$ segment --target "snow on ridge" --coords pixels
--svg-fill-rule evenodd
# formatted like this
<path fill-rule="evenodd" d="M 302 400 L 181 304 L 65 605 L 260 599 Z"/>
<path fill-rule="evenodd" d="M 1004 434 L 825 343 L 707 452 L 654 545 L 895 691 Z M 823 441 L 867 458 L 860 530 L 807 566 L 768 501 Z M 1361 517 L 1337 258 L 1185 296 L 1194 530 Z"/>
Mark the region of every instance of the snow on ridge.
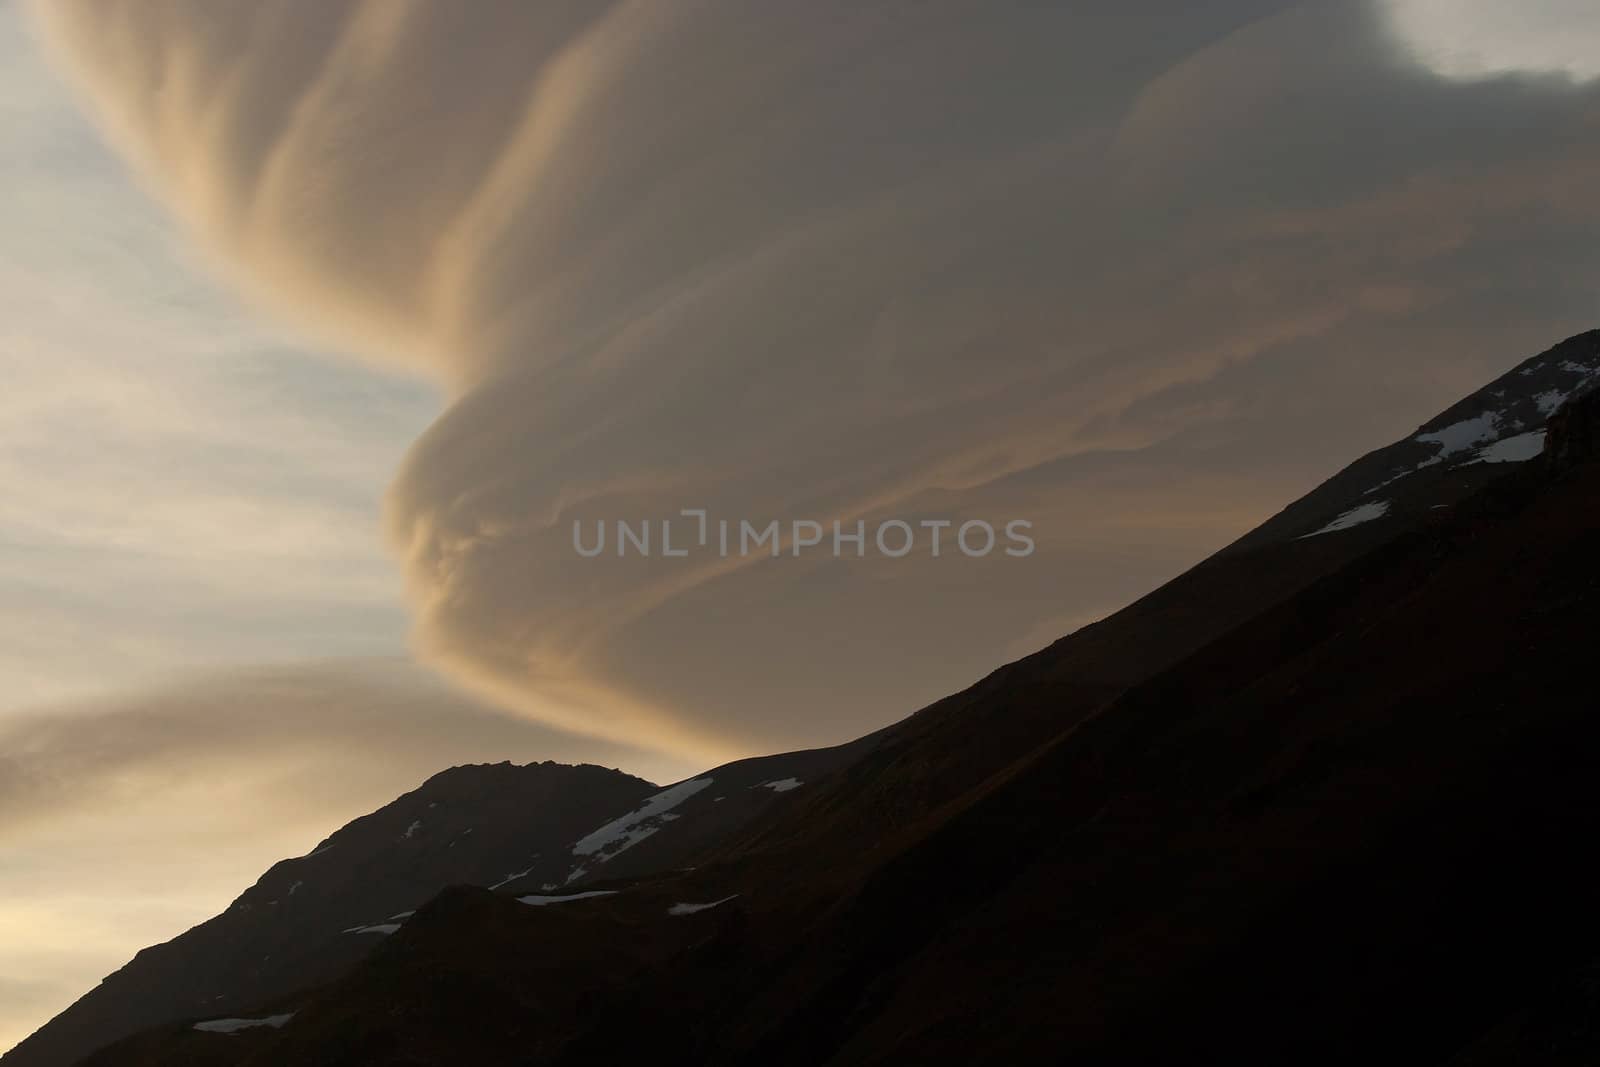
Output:
<path fill-rule="evenodd" d="M 1469 465 L 1480 462 L 1523 462 L 1535 458 L 1542 450 L 1544 428 L 1523 431 L 1523 420 L 1508 417 L 1504 412 L 1491 410 L 1435 431 L 1416 435 L 1413 441 L 1441 446 L 1436 455 L 1408 471 L 1402 471 L 1370 490 L 1368 494 L 1408 474 L 1444 462 L 1447 458 L 1471 451 L 1473 455 L 1460 465 Z M 1548 418 L 1569 399 L 1600 378 L 1600 369 L 1569 360 L 1559 364 L 1559 371 L 1579 376 L 1567 387 L 1550 388 L 1529 397 L 1541 418 Z M 1523 373 L 1530 373 L 1539 368 L 1527 368 Z"/>
<path fill-rule="evenodd" d="M 402 839 L 409 839 L 413 837 L 417 830 L 422 829 L 422 824 L 421 820 L 414 820 L 402 835 Z"/>
<path fill-rule="evenodd" d="M 1494 442 L 1499 439 L 1502 427 L 1502 412 L 1488 411 L 1478 416 L 1455 423 L 1433 432 L 1417 434 L 1412 440 L 1418 443 L 1439 445 L 1439 450 L 1433 456 L 1411 467 L 1397 470 L 1389 477 L 1366 490 L 1361 496 L 1369 496 L 1410 475 L 1445 462 L 1447 458 Z M 1329 527 L 1304 536 L 1314 536 L 1347 526 Z M 1352 525 L 1381 516 L 1382 511 L 1348 524 Z M 1506 428 L 1515 429 L 1519 425 L 1513 420 Z"/>
<path fill-rule="evenodd" d="M 801 780 L 794 777 L 762 782 L 752 788 L 768 788 L 777 793 L 783 793 L 799 787 L 805 783 Z"/>
<path fill-rule="evenodd" d="M 1304 535 L 1299 539 L 1304 539 L 1343 530 L 1381 518 L 1387 514 L 1390 506 L 1389 501 L 1383 500 L 1359 505 L 1345 512 L 1320 529 Z"/>
<path fill-rule="evenodd" d="M 1535 396 L 1534 400 L 1541 415 L 1549 416 L 1571 397 L 1587 389 L 1596 379 L 1600 379 L 1600 368 L 1591 368 L 1568 361 L 1561 365 L 1561 370 L 1580 375 L 1579 379 L 1565 389 L 1558 388 L 1547 390 Z"/>
<path fill-rule="evenodd" d="M 692 914 L 711 909 L 736 898 L 740 895 L 736 893 L 712 902 L 699 904 L 680 902 L 673 905 L 668 909 L 667 914 L 673 916 L 679 916 Z"/>
<path fill-rule="evenodd" d="M 1436 431 L 1416 435 L 1415 440 L 1421 443 L 1437 444 L 1442 447 L 1436 458 L 1444 458 L 1498 438 L 1502 414 L 1496 411 L 1488 411 L 1478 416 L 1455 423 Z"/>
<path fill-rule="evenodd" d="M 597 897 L 602 897 L 616 894 L 616 890 L 593 890 L 563 895 L 548 895 L 536 894 L 517 897 L 519 902 L 533 906 L 540 906 Z"/>
<path fill-rule="evenodd" d="M 1435 445 L 1439 448 L 1434 456 L 1407 469 L 1396 470 L 1390 477 L 1366 490 L 1363 496 L 1369 496 L 1408 475 L 1440 464 L 1463 453 L 1472 454 L 1454 462 L 1458 467 L 1483 462 L 1524 462 L 1534 458 L 1542 451 L 1543 427 L 1522 432 L 1524 422 L 1501 411 L 1491 410 L 1434 431 L 1416 434 L 1411 440 L 1418 443 Z M 1579 375 L 1579 379 L 1568 387 L 1548 389 L 1529 397 L 1541 418 L 1547 418 L 1572 396 L 1600 377 L 1600 369 L 1566 361 L 1558 366 L 1561 371 Z M 1521 373 L 1530 374 L 1542 368 L 1528 366 Z M 1490 394 L 1504 400 L 1503 391 Z"/>
<path fill-rule="evenodd" d="M 603 863 L 655 833 L 666 820 L 663 816 L 685 800 L 711 785 L 714 779 L 709 777 L 682 782 L 648 798 L 641 807 L 607 823 L 576 842 L 571 849 L 573 856 L 593 857 L 596 862 Z"/>
<path fill-rule="evenodd" d="M 227 1018 L 195 1023 L 192 1028 L 197 1031 L 230 1034 L 243 1030 L 260 1027 L 281 1028 L 294 1016 L 293 1012 L 256 1019 L 240 1018 Z"/>

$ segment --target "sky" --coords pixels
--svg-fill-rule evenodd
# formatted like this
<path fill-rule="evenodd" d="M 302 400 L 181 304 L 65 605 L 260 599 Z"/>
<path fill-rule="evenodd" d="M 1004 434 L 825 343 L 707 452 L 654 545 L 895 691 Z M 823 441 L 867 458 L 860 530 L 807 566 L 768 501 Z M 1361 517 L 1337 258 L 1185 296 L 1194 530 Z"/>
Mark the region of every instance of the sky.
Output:
<path fill-rule="evenodd" d="M 1596 321 L 1600 14 L 1577 0 L 1421 0 L 815 3 L 446 0 L 0 0 L 0 483 L 0 1048 L 131 954 L 215 912 L 265 868 L 453 761 L 585 758 L 665 781 L 742 754 L 842 741 L 882 725 L 1130 601 L 1232 540 L 1366 450 L 1395 440 L 1495 374 Z M 777 550 L 722 552 L 687 513 L 783 531 Z M 617 522 L 652 525 L 654 552 L 618 552 Z M 1003 531 L 989 552 L 951 543 L 963 523 Z M 862 550 L 831 551 L 833 521 L 867 531 Z M 572 536 L 599 523 L 612 540 L 591 559 Z M 916 538 L 903 557 L 873 538 L 902 523 Z"/>
<path fill-rule="evenodd" d="M 37 45 L 16 5 L 0 9 L 0 429 L 0 1050 L 12 1045 L 138 951 L 218 912 L 276 859 L 305 852 L 326 834 L 454 763 L 553 759 L 623 764 L 665 781 L 699 768 L 657 754 L 573 737 L 494 711 L 452 689 L 410 659 L 401 579 L 381 539 L 382 488 L 411 441 L 441 409 L 440 390 L 416 377 L 333 356 L 235 295 L 115 157 Z"/>
<path fill-rule="evenodd" d="M 8 136 L 0 144 L 0 227 L 6 253 L 0 259 L 0 416 L 5 445 L 0 458 L 0 572 L 7 594 L 0 607 L 0 708 L 110 693 L 193 666 L 323 655 L 378 656 L 403 648 L 406 620 L 394 573 L 375 534 L 382 483 L 409 441 L 438 412 L 439 398 L 427 384 L 326 359 L 212 281 L 160 208 L 135 187 L 27 35 L 18 8 L 0 7 L 0 103 Z"/>

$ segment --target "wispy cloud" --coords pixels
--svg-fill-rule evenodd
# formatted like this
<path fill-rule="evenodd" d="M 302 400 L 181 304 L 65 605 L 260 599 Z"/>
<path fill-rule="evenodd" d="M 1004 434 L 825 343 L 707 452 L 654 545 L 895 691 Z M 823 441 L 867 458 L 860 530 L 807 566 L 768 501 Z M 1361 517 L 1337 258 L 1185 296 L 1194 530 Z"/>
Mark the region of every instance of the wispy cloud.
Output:
<path fill-rule="evenodd" d="M 393 654 L 405 646 L 399 585 L 376 543 L 381 480 L 438 405 L 426 385 L 315 356 L 222 291 L 158 208 L 135 188 L 31 42 L 15 6 L 0 7 L 0 102 L 7 134 L 0 150 L 0 379 L 0 587 L 0 710 L 116 687 L 196 665 L 335 654 Z"/>

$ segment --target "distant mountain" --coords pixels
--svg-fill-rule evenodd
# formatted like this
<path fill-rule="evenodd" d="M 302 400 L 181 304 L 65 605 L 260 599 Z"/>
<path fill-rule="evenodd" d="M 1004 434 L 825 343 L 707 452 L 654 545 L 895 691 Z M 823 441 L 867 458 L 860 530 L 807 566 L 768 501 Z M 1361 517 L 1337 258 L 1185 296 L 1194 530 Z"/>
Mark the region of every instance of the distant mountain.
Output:
<path fill-rule="evenodd" d="M 612 769 L 546 763 L 519 767 L 506 763 L 448 769 L 386 806 L 343 827 L 305 856 L 277 863 L 223 913 L 167 943 L 148 948 L 3 1058 L 6 1067 L 71 1063 L 101 1045 L 158 1021 L 201 1015 L 222 1015 L 328 980 L 344 972 L 409 913 L 448 884 L 492 884 L 523 868 L 551 880 L 567 871 L 565 849 L 575 837 L 641 801 L 659 787 Z"/>
<path fill-rule="evenodd" d="M 581 889 L 587 882 L 671 867 L 761 815 L 782 795 L 846 762 L 873 742 L 868 738 L 845 746 L 737 761 L 665 789 L 615 770 L 553 763 L 477 765 L 448 769 L 378 811 L 347 824 L 307 854 L 275 865 L 223 913 L 165 944 L 147 949 L 2 1058 L 5 1067 L 47 1067 L 70 1064 L 100 1046 L 160 1022 L 206 1015 L 226 1019 L 230 1013 L 320 984 L 346 972 L 445 886 L 468 884 L 526 893 Z"/>
<path fill-rule="evenodd" d="M 660 791 L 647 785 L 600 816 L 443 889 L 409 915 L 362 912 L 373 950 L 327 982 L 144 1020 L 156 1026 L 91 1056 L 90 1065 L 780 1064 L 949 1063 L 1600 1063 L 1600 919 L 1594 919 L 1587 847 L 1600 829 L 1600 794 L 1591 787 L 1600 741 L 1588 655 L 1600 633 L 1600 352 L 1600 334 L 1584 334 L 1528 362 L 1390 447 L 1365 457 L 1241 540 L 1146 598 L 852 746 L 730 764 Z M 132 1032 L 141 1012 L 129 990 L 115 989 L 98 1009 Z M 409 847 L 410 809 L 386 815 L 380 853 Z"/>

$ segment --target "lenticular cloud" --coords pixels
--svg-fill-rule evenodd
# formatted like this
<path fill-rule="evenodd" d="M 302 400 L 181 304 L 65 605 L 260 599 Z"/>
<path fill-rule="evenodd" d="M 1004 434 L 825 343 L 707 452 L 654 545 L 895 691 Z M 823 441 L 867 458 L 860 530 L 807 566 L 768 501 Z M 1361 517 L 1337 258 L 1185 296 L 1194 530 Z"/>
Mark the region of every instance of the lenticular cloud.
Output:
<path fill-rule="evenodd" d="M 1596 270 L 1591 91 L 1552 85 L 1450 85 L 1408 65 L 1363 3 L 1040 3 L 517 0 L 50 0 L 34 10 L 113 140 L 240 285 L 366 356 L 434 376 L 450 406 L 410 451 L 390 491 L 388 527 L 416 609 L 419 645 L 432 660 L 503 702 L 568 728 L 706 756 L 837 738 L 886 719 L 1119 602 L 1242 530 L 1359 444 L 1375 444 L 1442 398 L 1440 365 L 1486 368 L 1514 360 L 1586 314 Z M 1039 550 L 1026 558 L 918 549 L 904 558 L 792 552 L 796 521 L 935 523 L 1031 521 Z M 673 527 L 696 552 L 632 554 L 574 552 L 572 523 L 653 525 L 684 513 L 783 528 L 781 553 L 723 554 L 698 543 L 698 516 Z M 1349 413 L 1377 373 L 1393 388 Z"/>

